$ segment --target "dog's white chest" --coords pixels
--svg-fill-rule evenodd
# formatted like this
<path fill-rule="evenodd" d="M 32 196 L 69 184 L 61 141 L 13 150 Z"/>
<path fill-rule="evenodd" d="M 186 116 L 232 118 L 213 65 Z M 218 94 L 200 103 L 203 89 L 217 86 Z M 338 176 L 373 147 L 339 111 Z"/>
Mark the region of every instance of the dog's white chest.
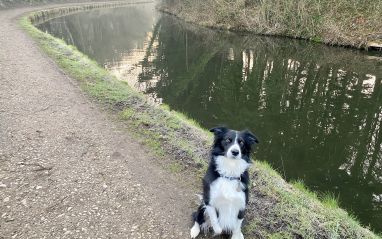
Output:
<path fill-rule="evenodd" d="M 245 195 L 241 188 L 243 186 L 239 185 L 239 180 L 231 180 L 223 178 L 218 178 L 218 179 L 214 181 L 211 185 L 210 192 L 210 202 L 213 206 L 217 206 L 219 204 L 229 204 L 226 206 L 235 206 L 239 208 L 240 209 L 244 209 L 245 205 Z M 238 188 L 240 188 L 239 192 Z"/>
<path fill-rule="evenodd" d="M 211 184 L 210 191 L 210 205 L 216 208 L 219 214 L 219 224 L 224 228 L 228 230 L 232 229 L 236 225 L 239 211 L 245 209 L 245 195 L 242 190 L 237 191 L 239 185 L 241 190 L 241 188 L 238 180 L 231 180 L 223 178 L 219 178 Z"/>

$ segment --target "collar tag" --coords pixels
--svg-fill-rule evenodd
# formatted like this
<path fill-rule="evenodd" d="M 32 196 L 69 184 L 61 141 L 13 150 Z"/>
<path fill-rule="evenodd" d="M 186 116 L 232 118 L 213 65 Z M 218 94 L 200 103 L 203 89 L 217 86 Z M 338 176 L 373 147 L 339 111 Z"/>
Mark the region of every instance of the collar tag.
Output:
<path fill-rule="evenodd" d="M 225 178 L 231 180 L 237 180 L 241 181 L 241 177 L 231 177 L 223 175 L 220 175 L 220 177 Z"/>

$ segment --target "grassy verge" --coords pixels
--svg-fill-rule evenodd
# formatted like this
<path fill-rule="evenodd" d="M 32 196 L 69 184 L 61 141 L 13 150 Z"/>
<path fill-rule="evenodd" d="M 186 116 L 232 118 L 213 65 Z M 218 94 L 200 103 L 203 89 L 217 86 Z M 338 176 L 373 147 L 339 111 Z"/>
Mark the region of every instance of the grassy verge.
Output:
<path fill-rule="evenodd" d="M 208 150 L 212 137 L 207 131 L 181 113 L 170 111 L 168 107 L 154 105 L 141 94 L 135 91 L 125 83 L 117 79 L 93 61 L 73 47 L 60 40 L 40 31 L 31 24 L 41 15 L 41 11 L 21 18 L 20 24 L 39 44 L 42 49 L 57 62 L 60 67 L 72 77 L 78 80 L 83 90 L 102 105 L 106 106 L 123 121 L 132 133 L 143 142 L 162 160 L 172 173 L 186 173 L 195 177 L 195 182 L 204 173 L 208 158 Z M 336 200 L 329 196 L 320 199 L 319 197 L 305 189 L 301 182 L 290 184 L 286 183 L 269 165 L 256 161 L 252 170 L 252 177 L 251 196 L 246 217 L 247 223 L 244 229 L 247 238 L 379 238 L 367 229 L 360 226 L 358 222 L 346 212 L 338 207 Z M 50 13 L 46 13 L 50 17 L 63 11 L 52 9 Z M 82 6 L 85 10 L 87 6 Z"/>
<path fill-rule="evenodd" d="M 368 0 L 363 1 L 359 0 L 343 0 L 337 1 L 323 0 L 319 1 L 315 0 L 287 0 L 283 1 L 265 0 L 241 0 L 237 1 L 225 0 L 205 1 L 183 0 L 164 0 L 159 9 L 175 15 L 189 22 L 193 22 L 204 26 L 239 31 L 248 31 L 268 35 L 286 36 L 296 38 L 301 38 L 333 45 L 338 45 L 349 46 L 357 48 L 366 48 L 376 46 L 382 46 L 382 5 L 380 1 Z"/>
<path fill-rule="evenodd" d="M 250 200 L 250 207 L 255 211 L 249 219 L 249 223 L 246 228 L 248 235 L 252 234 L 254 238 L 379 238 L 371 232 L 361 227 L 358 221 L 354 216 L 339 208 L 337 198 L 330 194 L 319 195 L 307 189 L 301 181 L 286 183 L 277 172 L 274 171 L 267 163 L 261 162 L 256 162 L 254 170 L 254 191 L 256 197 Z"/>

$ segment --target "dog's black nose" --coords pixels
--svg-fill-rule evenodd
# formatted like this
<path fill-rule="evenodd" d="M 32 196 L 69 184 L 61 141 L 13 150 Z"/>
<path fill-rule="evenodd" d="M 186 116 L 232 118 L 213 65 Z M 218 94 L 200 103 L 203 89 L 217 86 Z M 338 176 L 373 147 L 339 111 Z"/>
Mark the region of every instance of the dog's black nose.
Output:
<path fill-rule="evenodd" d="M 231 150 L 232 155 L 237 156 L 239 153 L 240 152 L 236 149 L 232 149 L 234 150 Z"/>

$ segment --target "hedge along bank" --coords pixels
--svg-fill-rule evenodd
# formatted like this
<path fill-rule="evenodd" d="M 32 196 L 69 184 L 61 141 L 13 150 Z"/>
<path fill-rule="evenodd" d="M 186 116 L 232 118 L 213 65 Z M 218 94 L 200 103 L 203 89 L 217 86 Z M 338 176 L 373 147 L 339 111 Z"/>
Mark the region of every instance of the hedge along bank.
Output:
<path fill-rule="evenodd" d="M 361 49 L 382 49 L 382 5 L 380 1 L 370 0 L 340 0 L 336 1 L 328 0 L 285 0 L 281 1 L 267 0 L 238 0 L 234 1 L 224 0 L 205 1 L 183 0 L 163 0 L 159 7 L 160 10 L 174 15 L 186 21 L 209 27 L 242 32 L 252 32 L 258 34 L 280 36 L 310 40 L 327 44 L 351 47 Z"/>
<path fill-rule="evenodd" d="M 110 113 L 118 116 L 137 139 L 144 143 L 157 155 L 159 163 L 173 173 L 186 173 L 195 179 L 192 186 L 199 185 L 201 177 L 207 167 L 209 156 L 209 148 L 212 142 L 212 135 L 192 120 L 180 113 L 172 111 L 165 105 L 158 106 L 152 103 L 142 94 L 134 90 L 125 82 L 119 80 L 75 48 L 66 44 L 65 42 L 37 29 L 33 24 L 66 14 L 98 8 L 126 6 L 133 3 L 129 2 L 111 2 L 107 3 L 86 4 L 70 7 L 56 8 L 35 12 L 22 17 L 19 23 L 39 45 L 65 72 L 78 81 L 82 89 L 102 106 L 106 106 Z M 251 171 L 252 182 L 250 192 L 250 197 L 244 229 L 246 238 L 380 238 L 359 224 L 356 219 L 343 210 L 339 208 L 334 196 L 326 195 L 321 196 L 307 190 L 301 182 L 288 183 L 266 163 L 255 161 Z"/>

